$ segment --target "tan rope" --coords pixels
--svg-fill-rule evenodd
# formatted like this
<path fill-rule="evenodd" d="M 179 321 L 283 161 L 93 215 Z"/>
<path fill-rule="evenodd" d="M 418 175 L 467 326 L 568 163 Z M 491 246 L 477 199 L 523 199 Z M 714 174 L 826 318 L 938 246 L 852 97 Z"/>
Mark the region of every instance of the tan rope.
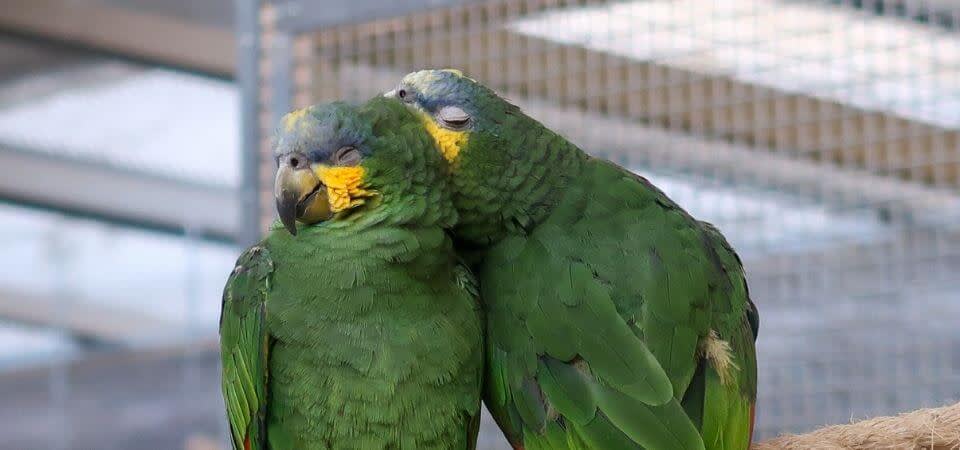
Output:
<path fill-rule="evenodd" d="M 829 426 L 801 435 L 785 435 L 778 438 L 753 445 L 751 450 L 864 450 L 871 449 L 890 450 L 913 449 L 936 450 L 960 450 L 960 403 L 949 406 L 919 410 L 892 417 L 879 417 L 844 425 Z"/>

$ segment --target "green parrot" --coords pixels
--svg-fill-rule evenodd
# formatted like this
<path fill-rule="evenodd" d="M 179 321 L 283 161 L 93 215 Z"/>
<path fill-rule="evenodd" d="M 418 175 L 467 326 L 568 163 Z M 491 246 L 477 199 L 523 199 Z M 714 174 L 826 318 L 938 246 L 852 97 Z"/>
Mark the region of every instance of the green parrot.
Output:
<path fill-rule="evenodd" d="M 417 118 L 401 105 L 379 98 L 362 108 L 339 103 L 315 106 L 288 114 L 280 126 L 275 153 L 279 164 L 274 192 L 282 225 L 276 224 L 264 240 L 242 253 L 225 287 L 220 324 L 223 391 L 234 450 L 383 449 L 475 449 L 482 389 L 483 323 L 473 276 L 459 261 L 446 230 L 457 221 L 444 162 Z"/>
<path fill-rule="evenodd" d="M 455 70 L 427 70 L 409 74 L 386 96 L 414 110 L 450 165 L 450 176 L 460 220 L 453 230 L 456 244 L 477 274 L 487 324 L 485 402 L 511 444 L 518 449 L 747 449 L 751 438 L 756 388 L 755 340 L 759 318 L 749 296 L 740 259 L 721 234 L 709 224 L 694 219 L 647 180 L 609 162 L 593 158 L 486 87 Z"/>

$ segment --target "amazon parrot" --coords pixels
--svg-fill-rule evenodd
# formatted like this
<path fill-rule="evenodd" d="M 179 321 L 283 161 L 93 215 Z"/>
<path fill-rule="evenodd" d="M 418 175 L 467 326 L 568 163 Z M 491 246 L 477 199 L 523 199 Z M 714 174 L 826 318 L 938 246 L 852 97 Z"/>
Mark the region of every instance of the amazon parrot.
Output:
<path fill-rule="evenodd" d="M 415 116 L 402 106 L 381 97 L 362 107 L 336 103 L 310 107 L 284 116 L 274 150 L 278 163 L 274 192 L 281 224 L 275 224 L 264 239 L 241 255 L 225 286 L 220 323 L 223 392 L 234 450 L 385 449 L 473 449 L 476 445 L 482 389 L 483 321 L 476 297 L 478 289 L 468 269 L 460 263 L 446 230 L 457 220 L 444 161 Z"/>
<path fill-rule="evenodd" d="M 747 449 L 751 440 L 756 392 L 755 340 L 759 322 L 757 311 L 750 299 L 740 259 L 719 231 L 708 223 L 698 221 L 642 177 L 612 163 L 592 157 L 481 84 L 455 70 L 427 70 L 408 74 L 386 97 L 409 107 L 435 141 L 437 150 L 449 161 L 454 203 L 461 217 L 453 232 L 457 247 L 477 273 L 487 328 L 484 402 L 515 449 Z"/>

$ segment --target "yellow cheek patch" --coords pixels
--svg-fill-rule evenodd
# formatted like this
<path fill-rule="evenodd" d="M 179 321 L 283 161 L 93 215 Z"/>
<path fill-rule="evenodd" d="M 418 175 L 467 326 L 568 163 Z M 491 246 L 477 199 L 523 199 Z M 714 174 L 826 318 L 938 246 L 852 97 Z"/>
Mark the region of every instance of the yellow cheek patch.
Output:
<path fill-rule="evenodd" d="M 426 130 L 434 140 L 438 146 L 443 156 L 447 161 L 452 163 L 468 142 L 468 131 L 455 131 L 444 128 L 436 124 L 432 117 L 426 114 L 421 114 L 423 123 Z"/>
<path fill-rule="evenodd" d="M 362 166 L 328 166 L 320 165 L 313 170 L 322 183 L 326 186 L 329 204 L 333 212 L 340 212 L 363 204 L 366 198 L 372 196 L 373 192 L 362 188 L 365 171 Z"/>

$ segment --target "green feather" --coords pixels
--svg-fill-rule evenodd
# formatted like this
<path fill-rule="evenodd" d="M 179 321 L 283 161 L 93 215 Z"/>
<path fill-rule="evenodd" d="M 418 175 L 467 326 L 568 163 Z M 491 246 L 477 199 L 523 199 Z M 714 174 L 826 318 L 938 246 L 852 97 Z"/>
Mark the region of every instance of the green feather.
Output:
<path fill-rule="evenodd" d="M 596 389 L 599 406 L 611 423 L 635 442 L 646 448 L 657 449 L 695 450 L 705 448 L 697 430 L 677 400 L 673 399 L 666 404 L 653 406 L 634 400 L 611 388 L 599 386 Z"/>
<path fill-rule="evenodd" d="M 525 427 L 537 434 L 542 432 L 546 425 L 546 413 L 544 400 L 538 384 L 531 379 L 523 381 L 519 387 L 514 390 L 513 399 L 518 412 L 524 423 Z"/>
<path fill-rule="evenodd" d="M 618 430 L 603 414 L 598 414 L 592 421 L 584 425 L 572 424 L 573 428 L 577 434 L 578 438 L 584 442 L 584 447 L 592 449 L 617 450 L 642 450 L 642 447 L 637 443 L 633 441 L 620 430 Z"/>
<path fill-rule="evenodd" d="M 593 419 L 597 411 L 597 402 L 591 390 L 593 381 L 589 376 L 572 365 L 551 358 L 545 357 L 538 372 L 538 379 L 546 397 L 556 410 L 568 420 L 577 423 L 583 424 Z"/>
<path fill-rule="evenodd" d="M 742 405 L 752 405 L 756 395 L 756 363 L 752 340 L 759 322 L 747 292 L 742 264 L 716 228 L 694 219 L 647 180 L 611 163 L 594 159 L 476 81 L 450 72 L 428 70 L 410 74 L 400 82 L 412 94 L 410 107 L 426 120 L 440 121 L 434 114 L 436 105 L 456 106 L 469 115 L 466 144 L 459 151 L 449 174 L 460 219 L 453 231 L 459 247 L 469 254 L 479 279 L 487 322 L 488 352 L 502 363 L 487 366 L 498 387 L 486 390 L 491 410 L 509 440 L 515 444 L 557 445 L 551 434 L 559 427 L 566 431 L 566 448 L 704 448 L 699 432 L 711 439 L 716 430 L 726 430 L 720 441 L 745 448 L 750 436 Z M 701 344 L 713 334 L 727 341 L 738 368 L 728 386 L 694 379 L 698 369 L 712 363 L 701 355 Z"/>
<path fill-rule="evenodd" d="M 296 237 L 276 226 L 261 243 L 242 254 L 225 288 L 221 320 L 222 387 L 234 450 L 242 450 L 246 440 L 254 450 L 367 448 L 470 449 L 476 446 L 483 368 L 483 323 L 476 296 L 478 287 L 469 269 L 460 263 L 446 230 L 456 221 L 443 161 L 433 149 L 418 120 L 403 107 L 377 100 L 360 109 L 340 104 L 315 107 L 303 112 L 305 123 L 281 132 L 280 142 L 312 150 L 351 145 L 361 150 L 365 188 L 378 193 L 375 199 L 323 223 L 300 227 Z"/>

